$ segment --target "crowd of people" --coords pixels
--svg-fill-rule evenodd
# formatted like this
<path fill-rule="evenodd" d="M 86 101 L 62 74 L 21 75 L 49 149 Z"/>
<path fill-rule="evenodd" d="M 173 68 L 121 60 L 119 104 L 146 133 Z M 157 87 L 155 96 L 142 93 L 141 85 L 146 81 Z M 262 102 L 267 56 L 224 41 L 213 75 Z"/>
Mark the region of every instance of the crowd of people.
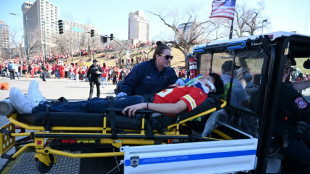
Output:
<path fill-rule="evenodd" d="M 50 78 L 65 79 L 65 78 L 69 79 L 76 80 L 76 82 L 83 81 L 89 81 L 86 75 L 89 68 L 85 63 L 66 63 L 61 59 L 56 62 L 49 63 L 45 63 L 43 59 L 39 59 L 35 61 L 30 62 L 29 66 L 27 66 L 27 62 L 22 61 L 18 58 L 14 59 L 14 60 L 10 59 L 6 59 L 0 60 L 0 75 L 8 77 L 13 80 L 22 76 L 32 78 L 45 77 Z M 105 63 L 99 64 L 104 71 L 102 75 L 102 87 L 106 87 L 109 81 L 112 85 L 116 85 L 119 81 L 123 81 L 128 74 L 131 70 L 131 68 L 127 68 L 121 65 L 122 64 L 117 64 L 117 66 L 108 66 L 107 67 Z M 175 71 L 178 77 L 182 78 L 186 76 L 186 72 L 184 68 L 183 69 L 179 66 L 174 68 Z M 146 61 L 146 59 L 141 60 L 137 59 L 138 64 L 142 62 Z M 131 67 L 137 64 L 131 64 L 130 67 Z"/>

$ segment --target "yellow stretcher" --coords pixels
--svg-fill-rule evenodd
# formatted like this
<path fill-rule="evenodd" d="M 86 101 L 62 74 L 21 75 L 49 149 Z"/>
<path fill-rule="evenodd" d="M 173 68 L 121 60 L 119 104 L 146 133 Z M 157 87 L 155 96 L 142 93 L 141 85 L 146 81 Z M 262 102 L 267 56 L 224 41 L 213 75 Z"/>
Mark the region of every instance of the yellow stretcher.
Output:
<path fill-rule="evenodd" d="M 17 120 L 17 113 L 7 115 L 10 121 L 11 122 L 1 127 L 0 142 L 0 152 L 2 158 L 15 159 L 20 155 L 28 148 L 33 147 L 35 150 L 35 158 L 37 162 L 37 169 L 43 173 L 47 172 L 51 169 L 57 158 L 54 155 L 64 156 L 74 158 L 83 158 L 104 157 L 123 156 L 124 152 L 85 153 L 76 154 L 68 152 L 72 147 L 77 148 L 85 146 L 94 147 L 104 145 L 112 145 L 114 147 L 119 148 L 125 145 L 148 145 L 174 143 L 191 141 L 190 135 L 181 133 L 180 128 L 181 126 L 194 119 L 210 114 L 218 109 L 215 107 L 203 112 L 182 120 L 177 119 L 176 123 L 170 124 L 165 130 L 152 130 L 153 135 L 150 138 L 147 134 L 147 129 L 145 125 L 147 118 L 145 115 L 141 118 L 142 120 L 141 129 L 137 130 L 131 130 L 125 129 L 122 131 L 115 134 L 111 128 L 107 126 L 107 117 L 103 115 L 102 122 L 103 127 L 78 127 L 56 126 L 52 126 L 50 131 L 46 131 L 45 126 L 35 126 L 24 123 Z M 199 141 L 212 141 L 222 139 L 232 139 L 216 129 L 215 131 L 219 138 L 203 137 Z M 14 147 L 16 147 L 17 151 L 11 155 L 7 155 L 7 152 Z M 226 106 L 226 101 L 220 99 L 220 108 L 223 108 Z M 16 132 L 18 126 L 22 131 L 20 132 Z M 147 114 L 151 112 L 146 112 Z"/>

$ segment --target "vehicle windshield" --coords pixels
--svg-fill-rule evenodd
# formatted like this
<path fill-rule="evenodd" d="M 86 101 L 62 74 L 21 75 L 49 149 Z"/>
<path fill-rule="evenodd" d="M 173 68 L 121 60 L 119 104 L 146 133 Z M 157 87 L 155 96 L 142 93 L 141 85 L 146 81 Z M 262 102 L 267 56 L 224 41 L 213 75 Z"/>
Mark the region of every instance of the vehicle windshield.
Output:
<path fill-rule="evenodd" d="M 213 53 L 212 72 L 220 74 L 225 85 L 225 97 L 227 97 L 228 87 L 230 84 L 230 80 L 231 71 L 229 72 L 223 70 L 224 63 L 228 61 L 232 61 L 234 57 L 236 66 L 234 70 L 231 95 L 230 100 L 230 105 L 239 109 L 247 110 L 253 112 L 258 112 L 258 95 L 260 87 L 260 79 L 262 72 L 263 67 L 264 55 L 262 51 L 258 50 L 248 50 L 250 51 L 237 52 L 235 56 L 231 52 Z M 202 54 L 201 59 L 200 74 L 207 74 L 210 72 L 211 54 Z"/>

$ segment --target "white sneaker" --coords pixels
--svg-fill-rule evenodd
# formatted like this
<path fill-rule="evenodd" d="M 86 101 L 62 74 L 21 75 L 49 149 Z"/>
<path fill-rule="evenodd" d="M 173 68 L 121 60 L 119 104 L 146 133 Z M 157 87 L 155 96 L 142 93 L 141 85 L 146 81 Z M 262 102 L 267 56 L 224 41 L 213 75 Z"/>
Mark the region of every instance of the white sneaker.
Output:
<path fill-rule="evenodd" d="M 18 89 L 14 87 L 12 88 L 11 89 L 9 94 L 10 98 L 10 102 L 18 112 L 18 113 L 23 114 L 32 113 L 32 110 L 35 106 L 39 105 L 32 101 L 26 96 Z"/>
<path fill-rule="evenodd" d="M 40 93 L 39 86 L 38 82 L 36 80 L 32 80 L 29 86 L 28 91 L 28 95 L 29 99 L 38 104 L 42 101 L 46 101 L 45 97 Z"/>

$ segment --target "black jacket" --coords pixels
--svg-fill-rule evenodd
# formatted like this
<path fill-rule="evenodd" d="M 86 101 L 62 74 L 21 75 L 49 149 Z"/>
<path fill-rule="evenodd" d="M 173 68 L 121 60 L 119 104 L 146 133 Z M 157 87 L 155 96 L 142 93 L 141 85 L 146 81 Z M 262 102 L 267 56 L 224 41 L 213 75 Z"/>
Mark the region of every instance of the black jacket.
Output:
<path fill-rule="evenodd" d="M 88 78 L 90 74 L 91 78 L 90 81 L 100 81 L 101 77 L 101 76 L 103 72 L 102 68 L 98 65 L 95 66 L 93 63 L 89 68 L 87 72 L 87 76 Z M 100 74 L 96 74 L 97 71 L 98 73 L 98 71 L 102 73 Z"/>
<path fill-rule="evenodd" d="M 120 86 L 120 92 L 124 92 L 128 95 L 146 95 L 153 94 L 168 87 L 170 85 L 175 83 L 178 79 L 175 72 L 173 68 L 169 67 L 166 68 L 160 72 L 158 70 L 155 65 L 155 62 L 152 60 L 148 61 L 146 61 L 139 64 L 135 66 L 129 74 L 124 78 L 124 82 Z"/>
<path fill-rule="evenodd" d="M 278 111 L 276 121 L 276 125 L 274 128 L 277 135 L 281 135 L 282 136 L 286 134 L 289 135 L 297 135 L 297 122 L 302 121 L 307 123 L 310 124 L 310 108 L 309 104 L 302 95 L 302 94 L 292 87 L 292 85 L 287 84 L 283 83 L 281 86 L 280 93 L 278 108 Z"/>

